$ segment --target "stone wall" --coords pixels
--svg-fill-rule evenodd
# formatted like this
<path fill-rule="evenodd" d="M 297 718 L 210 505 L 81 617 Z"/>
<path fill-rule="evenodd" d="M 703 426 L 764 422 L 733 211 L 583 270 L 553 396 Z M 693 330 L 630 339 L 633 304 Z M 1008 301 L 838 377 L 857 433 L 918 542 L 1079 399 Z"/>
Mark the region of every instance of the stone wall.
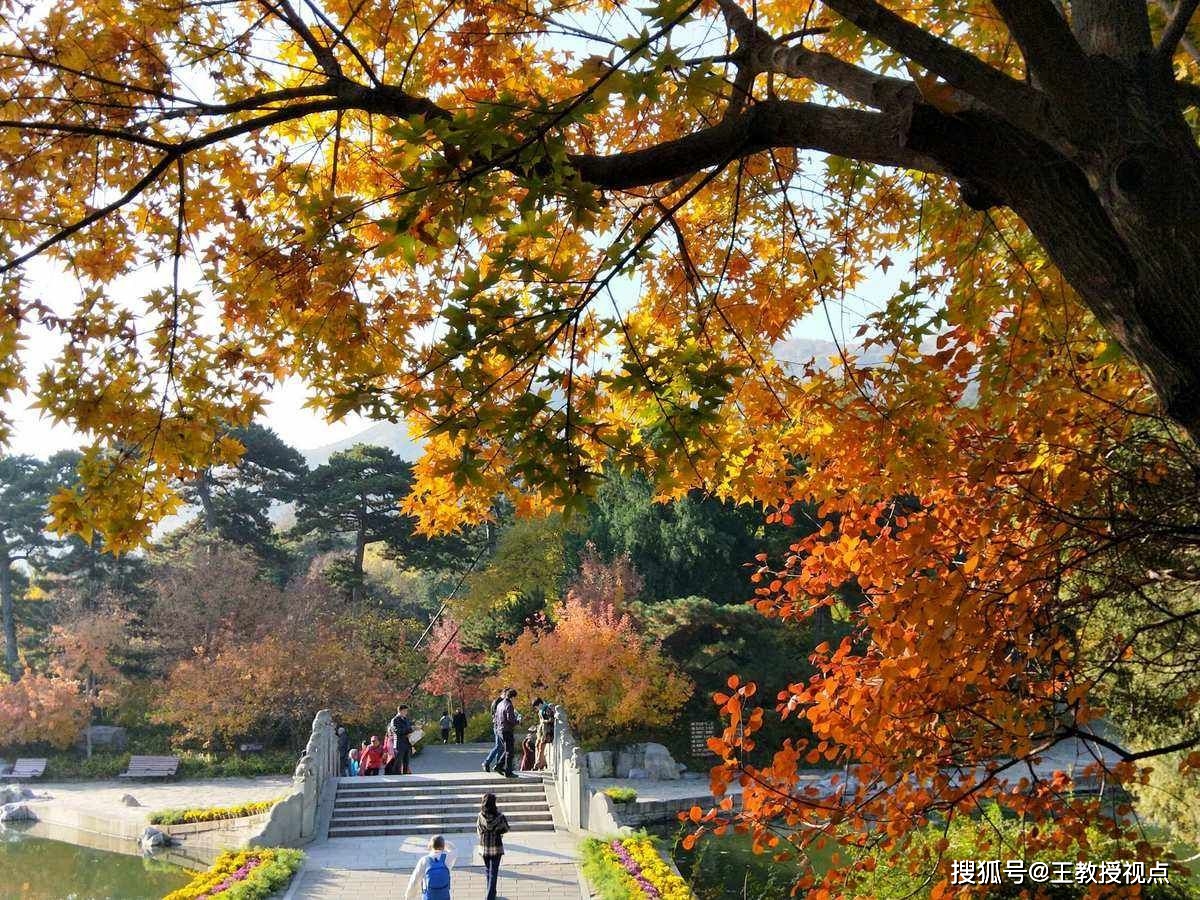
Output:
<path fill-rule="evenodd" d="M 320 710 L 314 719 L 311 735 L 294 772 L 292 793 L 274 806 L 262 828 L 247 841 L 247 846 L 282 846 L 297 847 L 313 840 L 316 836 L 322 800 L 331 797 L 336 788 L 336 779 L 341 769 L 337 751 L 337 737 L 330 710 Z"/>

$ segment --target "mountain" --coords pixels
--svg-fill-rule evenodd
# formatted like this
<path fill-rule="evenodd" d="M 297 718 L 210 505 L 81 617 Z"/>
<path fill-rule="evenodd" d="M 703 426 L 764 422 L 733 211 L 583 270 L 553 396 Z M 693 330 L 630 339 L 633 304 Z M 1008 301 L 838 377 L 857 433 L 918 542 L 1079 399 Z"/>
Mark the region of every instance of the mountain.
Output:
<path fill-rule="evenodd" d="M 325 463 L 335 453 L 347 450 L 357 444 L 364 444 L 389 448 L 401 458 L 410 461 L 415 461 L 422 453 L 420 445 L 409 437 L 407 426 L 401 423 L 380 422 L 351 437 L 315 448 L 300 450 L 310 468 L 314 468 Z"/>

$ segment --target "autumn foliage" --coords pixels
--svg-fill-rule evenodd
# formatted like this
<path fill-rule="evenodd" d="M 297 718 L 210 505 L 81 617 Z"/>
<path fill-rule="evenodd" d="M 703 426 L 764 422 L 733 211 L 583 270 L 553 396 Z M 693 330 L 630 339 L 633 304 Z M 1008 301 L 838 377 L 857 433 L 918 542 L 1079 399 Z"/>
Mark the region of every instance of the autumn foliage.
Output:
<path fill-rule="evenodd" d="M 177 663 L 168 677 L 157 720 L 173 725 L 180 738 L 207 742 L 216 739 L 229 743 L 240 737 L 283 732 L 295 738 L 317 709 L 335 709 L 342 723 L 368 724 L 392 695 L 367 655 L 330 628 L 317 627 L 307 634 L 271 634 L 243 643 L 233 643 L 209 657 L 200 656 Z"/>
<path fill-rule="evenodd" d="M 72 746 L 88 719 L 89 705 L 76 684 L 70 680 L 27 672 L 18 682 L 0 683 L 0 746 L 11 747 L 44 742 L 61 749 Z"/>
<path fill-rule="evenodd" d="M 503 660 L 500 672 L 491 680 L 492 685 L 516 687 L 524 704 L 539 696 L 566 709 L 573 726 L 584 739 L 601 740 L 638 730 L 668 725 L 691 694 L 691 686 L 654 644 L 647 643 L 636 631 L 630 618 L 614 612 L 611 605 L 586 604 L 571 595 L 554 610 L 554 624 L 531 625 L 513 643 L 502 646 Z"/>

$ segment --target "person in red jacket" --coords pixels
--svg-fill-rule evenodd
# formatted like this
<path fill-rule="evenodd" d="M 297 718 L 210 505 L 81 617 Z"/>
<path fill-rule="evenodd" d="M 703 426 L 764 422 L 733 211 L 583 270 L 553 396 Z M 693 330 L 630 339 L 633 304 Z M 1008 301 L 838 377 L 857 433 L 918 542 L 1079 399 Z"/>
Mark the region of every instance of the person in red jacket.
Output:
<path fill-rule="evenodd" d="M 378 775 L 382 773 L 384 764 L 384 758 L 383 749 L 378 736 L 372 734 L 369 744 L 360 756 L 360 775 Z"/>

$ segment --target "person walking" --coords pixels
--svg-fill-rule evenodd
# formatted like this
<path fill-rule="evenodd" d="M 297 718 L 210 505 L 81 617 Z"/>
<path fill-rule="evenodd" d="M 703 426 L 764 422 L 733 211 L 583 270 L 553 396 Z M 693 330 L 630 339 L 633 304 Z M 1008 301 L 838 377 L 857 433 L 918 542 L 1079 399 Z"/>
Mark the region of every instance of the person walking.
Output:
<path fill-rule="evenodd" d="M 482 767 L 485 772 L 491 772 L 493 765 L 498 763 L 503 754 L 503 740 L 499 729 L 495 727 L 495 715 L 499 704 L 503 702 L 506 697 L 508 687 L 502 689 L 492 703 L 490 709 L 493 720 L 494 745 L 484 762 Z"/>
<path fill-rule="evenodd" d="M 510 688 L 507 692 L 505 699 L 497 705 L 493 720 L 496 729 L 501 738 L 504 751 L 501 761 L 498 765 L 503 767 L 503 773 L 506 778 L 513 778 L 517 777 L 514 770 L 516 763 L 514 730 L 521 720 L 516 711 L 514 702 L 518 694 L 516 690 Z"/>
<path fill-rule="evenodd" d="M 455 744 L 464 744 L 465 729 L 467 725 L 467 716 L 461 708 L 457 708 L 452 719 L 452 724 L 455 734 Z"/>
<path fill-rule="evenodd" d="M 421 900 L 451 900 L 450 884 L 451 880 L 451 871 L 457 859 L 456 847 L 439 834 L 432 837 L 429 843 L 429 852 L 418 861 L 410 877 L 405 894 L 406 900 L 411 900 L 419 888 Z"/>
<path fill-rule="evenodd" d="M 441 731 L 441 736 L 443 744 L 449 743 L 449 736 L 452 724 L 452 720 L 448 711 L 444 709 L 442 717 L 438 720 Z"/>
<path fill-rule="evenodd" d="M 337 747 L 338 757 L 341 762 L 340 773 L 343 777 L 349 774 L 349 767 L 350 738 L 346 728 L 340 725 L 337 729 Z"/>
<path fill-rule="evenodd" d="M 486 793 L 483 798 L 480 812 L 477 819 L 477 829 L 478 841 L 485 868 L 486 886 L 485 900 L 497 900 L 498 875 L 501 858 L 504 852 L 502 835 L 509 831 L 509 824 L 504 814 L 498 811 L 495 793 Z"/>
<path fill-rule="evenodd" d="M 408 715 L 409 708 L 405 703 L 397 707 L 397 715 L 392 719 L 390 724 L 394 728 L 396 737 L 396 769 L 398 774 L 405 775 L 412 775 L 410 766 L 412 747 L 409 736 L 416 729 Z"/>

